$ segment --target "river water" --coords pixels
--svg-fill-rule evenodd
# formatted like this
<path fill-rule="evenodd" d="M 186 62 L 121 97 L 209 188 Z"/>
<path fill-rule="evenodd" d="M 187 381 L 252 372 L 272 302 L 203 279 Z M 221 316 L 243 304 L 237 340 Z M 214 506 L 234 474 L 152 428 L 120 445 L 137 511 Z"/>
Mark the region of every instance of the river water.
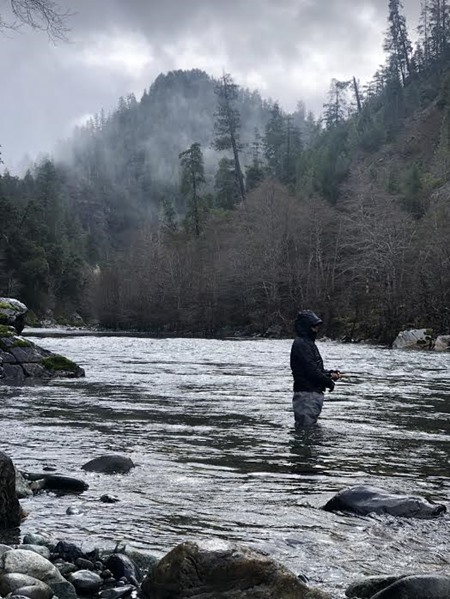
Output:
<path fill-rule="evenodd" d="M 367 575 L 406 572 L 450 572 L 450 515 L 433 520 L 408 520 L 388 516 L 360 517 L 327 513 L 319 509 L 336 491 L 353 484 L 372 484 L 392 491 L 415 494 L 449 505 L 450 405 L 449 354 L 400 351 L 371 346 L 318 342 L 326 366 L 349 373 L 326 398 L 319 426 L 307 433 L 295 433 L 291 408 L 290 340 L 232 340 L 154 339 L 141 336 L 54 336 L 45 331 L 33 342 L 72 359 L 85 368 L 86 378 L 24 387 L 0 387 L 2 407 L 1 447 L 21 470 L 34 472 L 53 464 L 58 472 L 87 480 L 90 489 L 80 495 L 40 494 L 21 502 L 29 514 L 20 532 L 39 532 L 84 545 L 110 547 L 118 540 L 161 556 L 183 540 L 228 539 L 266 552 L 298 574 L 306 574 L 311 584 L 340 597 L 350 582 Z M 129 474 L 108 476 L 81 471 L 80 466 L 94 457 L 111 452 L 129 456 L 137 465 Z M 119 503 L 105 504 L 98 500 L 105 493 L 119 497 Z M 80 514 L 66 515 L 68 507 L 76 507 Z"/>

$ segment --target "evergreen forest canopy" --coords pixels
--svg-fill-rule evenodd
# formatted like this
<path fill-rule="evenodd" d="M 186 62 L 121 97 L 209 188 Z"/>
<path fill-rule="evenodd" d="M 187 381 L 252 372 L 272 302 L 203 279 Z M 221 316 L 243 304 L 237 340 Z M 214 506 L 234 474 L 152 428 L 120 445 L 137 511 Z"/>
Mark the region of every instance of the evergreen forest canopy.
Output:
<path fill-rule="evenodd" d="M 333 80 L 320 120 L 306 113 L 301 102 L 294 113 L 285 113 L 280 106 L 236 85 L 229 73 L 216 81 L 200 70 L 170 72 L 159 76 L 138 101 L 133 95 L 121 99 L 113 114 L 99 113 L 60 148 L 57 160 L 46 159 L 21 179 L 4 172 L 0 179 L 0 294 L 20 298 L 41 318 L 49 310 L 66 322 L 77 312 L 87 322 L 99 322 L 102 326 L 165 333 L 213 335 L 239 333 L 264 333 L 268 328 L 290 335 L 292 319 L 298 309 L 311 307 L 325 317 L 330 335 L 390 341 L 400 329 L 412 326 L 433 327 L 437 332 L 450 333 L 450 8 L 448 0 L 424 0 L 416 47 L 412 45 L 400 0 L 389 0 L 385 44 L 386 62 L 363 88 L 355 78 L 348 81 Z"/>

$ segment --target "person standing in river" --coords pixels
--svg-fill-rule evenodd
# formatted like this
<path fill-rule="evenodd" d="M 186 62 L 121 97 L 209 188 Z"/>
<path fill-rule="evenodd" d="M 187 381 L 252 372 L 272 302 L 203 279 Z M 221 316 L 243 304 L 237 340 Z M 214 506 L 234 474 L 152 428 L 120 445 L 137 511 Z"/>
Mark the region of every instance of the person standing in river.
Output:
<path fill-rule="evenodd" d="M 325 389 L 333 390 L 335 383 L 340 377 L 340 372 L 336 370 L 325 371 L 322 358 L 315 342 L 319 327 L 323 322 L 312 310 L 305 310 L 298 313 L 295 322 L 295 329 L 297 336 L 292 345 L 290 357 L 290 364 L 294 381 L 294 388 L 293 405 L 296 427 L 308 427 L 316 424 L 322 410 Z"/>

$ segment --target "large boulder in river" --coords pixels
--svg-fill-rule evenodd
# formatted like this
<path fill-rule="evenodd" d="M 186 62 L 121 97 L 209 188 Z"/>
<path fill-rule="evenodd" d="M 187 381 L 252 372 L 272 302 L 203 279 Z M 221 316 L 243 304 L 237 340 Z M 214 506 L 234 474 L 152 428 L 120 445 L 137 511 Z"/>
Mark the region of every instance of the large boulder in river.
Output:
<path fill-rule="evenodd" d="M 420 497 L 392 493 L 376 487 L 365 485 L 359 485 L 342 490 L 339 492 L 322 507 L 326 511 L 333 512 L 337 511 L 350 512 L 358 515 L 379 514 L 388 514 L 394 516 L 427 519 L 433 518 L 445 513 L 446 509 L 446 505 L 432 503 Z"/>
<path fill-rule="evenodd" d="M 435 341 L 434 348 L 435 351 L 449 351 L 450 349 L 450 335 L 439 335 L 436 339 Z"/>
<path fill-rule="evenodd" d="M 433 331 L 430 329 L 414 329 L 410 330 L 401 331 L 397 336 L 392 345 L 392 348 L 397 349 L 433 349 L 434 344 Z"/>
<path fill-rule="evenodd" d="M 13 326 L 18 334 L 22 333 L 25 323 L 25 317 L 28 310 L 25 304 L 15 299 L 11 298 L 0 297 L 0 325 Z"/>
<path fill-rule="evenodd" d="M 32 379 L 49 379 L 57 377 L 81 377 L 85 374 L 83 369 L 70 360 L 58 354 L 53 353 L 38 346 L 29 340 L 17 335 L 13 327 L 0 325 L 0 382 L 20 384 Z"/>
<path fill-rule="evenodd" d="M 276 598 L 291 599 L 328 599 L 329 596 L 318 590 L 309 588 L 297 576 L 282 565 L 270 558 L 250 549 L 219 541 L 202 545 L 188 541 L 177 546 L 165 556 L 150 570 L 141 587 L 143 597 L 147 599 L 214 599 L 219 597 L 223 599 L 272 599 Z"/>
<path fill-rule="evenodd" d="M 376 580 L 369 580 L 366 586 L 363 582 L 356 585 L 352 585 L 346 591 L 346 596 L 351 598 L 366 599 L 446 599 L 450 598 L 450 576 L 446 575 L 432 574 L 419 574 L 394 577 L 386 577 L 385 581 L 381 576 Z"/>
<path fill-rule="evenodd" d="M 106 474 L 126 474 L 132 468 L 136 466 L 131 459 L 125 456 L 111 454 L 97 457 L 84 464 L 82 467 L 83 470 L 88 471 Z"/>
<path fill-rule="evenodd" d="M 0 529 L 3 530 L 19 527 L 21 521 L 22 513 L 21 507 L 16 494 L 16 480 L 15 469 L 12 460 L 5 454 L 0 451 Z"/>
<path fill-rule="evenodd" d="M 380 575 L 370 576 L 357 580 L 349 585 L 345 592 L 346 597 L 353 599 L 371 599 L 375 594 L 408 575 L 404 574 L 402 575 L 394 575 L 386 576 Z"/>

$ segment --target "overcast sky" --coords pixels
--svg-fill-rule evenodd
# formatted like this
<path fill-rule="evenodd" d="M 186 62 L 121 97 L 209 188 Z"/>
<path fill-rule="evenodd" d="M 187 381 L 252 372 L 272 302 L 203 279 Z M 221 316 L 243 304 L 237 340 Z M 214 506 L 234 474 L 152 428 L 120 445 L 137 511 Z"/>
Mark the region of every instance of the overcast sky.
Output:
<path fill-rule="evenodd" d="M 0 139 L 4 163 L 12 172 L 17 173 L 25 155 L 34 160 L 39 154 L 52 151 L 57 140 L 68 137 L 75 125 L 103 108 L 107 111 L 114 109 L 119 96 L 134 92 L 138 100 L 159 73 L 175 69 L 201 68 L 214 77 L 228 71 L 239 85 L 260 90 L 263 97 L 278 100 L 284 109 L 293 110 L 300 99 L 319 116 L 331 78 L 348 79 L 354 75 L 363 82 L 371 77 L 383 61 L 382 44 L 387 24 L 387 0 L 61 0 L 59 4 L 75 12 L 67 21 L 70 29 L 68 42 L 51 43 L 46 34 L 24 28 L 19 32 L 0 32 Z M 421 0 L 403 0 L 410 30 L 414 34 Z M 0 14 L 5 21 L 9 0 L 0 0 Z"/>

